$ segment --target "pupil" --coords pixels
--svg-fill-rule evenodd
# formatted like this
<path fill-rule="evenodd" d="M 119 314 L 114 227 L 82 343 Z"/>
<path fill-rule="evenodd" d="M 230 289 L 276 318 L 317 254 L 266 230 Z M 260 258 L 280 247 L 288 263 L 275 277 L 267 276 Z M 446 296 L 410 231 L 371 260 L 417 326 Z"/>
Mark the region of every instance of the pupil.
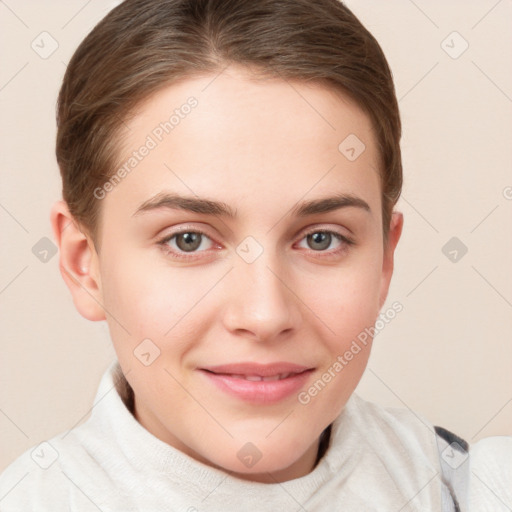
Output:
<path fill-rule="evenodd" d="M 308 235 L 308 245 L 313 249 L 320 250 L 324 250 L 328 248 L 331 242 L 331 235 L 328 233 L 319 232 Z"/>
<path fill-rule="evenodd" d="M 177 236 L 176 244 L 181 250 L 189 252 L 193 251 L 199 247 L 201 242 L 201 233 L 182 233 Z"/>

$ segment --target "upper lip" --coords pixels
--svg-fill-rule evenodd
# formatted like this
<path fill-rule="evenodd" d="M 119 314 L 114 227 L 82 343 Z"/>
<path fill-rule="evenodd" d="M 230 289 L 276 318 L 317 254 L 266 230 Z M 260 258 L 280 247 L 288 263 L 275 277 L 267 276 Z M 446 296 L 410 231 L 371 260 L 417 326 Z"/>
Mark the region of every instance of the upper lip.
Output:
<path fill-rule="evenodd" d="M 243 375 L 266 377 L 290 373 L 302 373 L 313 368 L 288 362 L 278 362 L 269 364 L 265 364 L 248 362 L 243 362 L 241 363 L 229 364 L 205 367 L 199 368 L 207 371 L 218 374 Z"/>

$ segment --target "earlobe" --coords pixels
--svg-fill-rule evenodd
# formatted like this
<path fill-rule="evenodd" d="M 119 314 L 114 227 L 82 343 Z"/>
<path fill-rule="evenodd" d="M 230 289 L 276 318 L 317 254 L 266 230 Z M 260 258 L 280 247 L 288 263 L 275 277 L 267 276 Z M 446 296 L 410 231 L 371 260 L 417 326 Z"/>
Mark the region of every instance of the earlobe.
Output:
<path fill-rule="evenodd" d="M 73 301 L 78 311 L 84 318 L 93 321 L 105 320 L 106 318 L 103 306 L 101 284 L 99 269 L 99 263 L 96 251 L 92 242 L 87 235 L 83 233 L 78 224 L 70 213 L 66 202 L 58 201 L 52 207 L 50 217 L 54 238 L 59 248 L 59 268 L 62 276 L 72 295 Z"/>
<path fill-rule="evenodd" d="M 396 211 L 392 213 L 392 217 L 390 222 L 390 226 L 387 246 L 384 248 L 380 298 L 379 303 L 379 310 L 383 306 L 387 296 L 394 268 L 394 252 L 401 236 L 403 225 L 403 214 Z"/>

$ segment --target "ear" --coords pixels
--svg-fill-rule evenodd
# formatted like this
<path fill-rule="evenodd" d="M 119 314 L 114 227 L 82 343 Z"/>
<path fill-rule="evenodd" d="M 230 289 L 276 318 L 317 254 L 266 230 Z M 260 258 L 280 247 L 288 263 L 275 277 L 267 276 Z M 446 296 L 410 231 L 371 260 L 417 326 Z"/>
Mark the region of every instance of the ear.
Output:
<path fill-rule="evenodd" d="M 388 294 L 389 288 L 394 267 L 394 253 L 402 232 L 403 224 L 403 214 L 400 212 L 393 212 L 391 219 L 387 246 L 384 247 L 381 283 L 381 291 L 379 303 L 379 310 L 383 306 Z"/>
<path fill-rule="evenodd" d="M 85 318 L 92 321 L 106 320 L 103 305 L 98 256 L 93 243 L 87 235 L 83 233 L 78 224 L 70 213 L 66 202 L 58 201 L 52 207 L 50 217 L 54 238 L 59 248 L 59 268 L 62 276 L 72 295 L 73 301 L 78 312 Z"/>

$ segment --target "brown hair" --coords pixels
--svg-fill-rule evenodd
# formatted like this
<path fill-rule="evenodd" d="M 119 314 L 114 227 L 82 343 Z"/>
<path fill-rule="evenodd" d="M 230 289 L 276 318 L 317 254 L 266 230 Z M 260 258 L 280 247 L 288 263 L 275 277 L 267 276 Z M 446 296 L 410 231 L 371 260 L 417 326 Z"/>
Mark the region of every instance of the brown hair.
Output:
<path fill-rule="evenodd" d="M 98 250 L 99 234 L 100 202 L 93 193 L 115 173 L 118 164 L 121 128 L 139 103 L 171 83 L 194 76 L 220 72 L 227 64 L 237 64 L 260 70 L 266 76 L 322 83 L 351 97 L 371 118 L 379 148 L 384 242 L 387 243 L 392 210 L 400 195 L 402 186 L 402 170 L 400 146 L 401 124 L 391 71 L 379 44 L 346 6 L 336 0 L 126 0 L 100 21 L 79 46 L 68 65 L 58 99 L 56 154 L 63 182 L 63 196 L 74 218 L 88 232 Z"/>

